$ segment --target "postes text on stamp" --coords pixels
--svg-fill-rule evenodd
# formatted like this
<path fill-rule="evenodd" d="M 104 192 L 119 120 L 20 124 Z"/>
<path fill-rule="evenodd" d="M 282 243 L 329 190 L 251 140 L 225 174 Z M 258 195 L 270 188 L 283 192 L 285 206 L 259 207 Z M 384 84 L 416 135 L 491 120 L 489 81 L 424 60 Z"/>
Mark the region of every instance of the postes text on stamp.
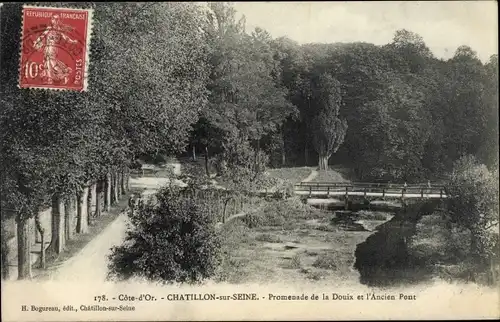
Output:
<path fill-rule="evenodd" d="M 66 90 L 85 91 L 87 87 L 88 54 L 91 30 L 92 9 L 77 9 L 23 6 L 22 44 L 21 42 L 19 88 L 36 88 Z"/>

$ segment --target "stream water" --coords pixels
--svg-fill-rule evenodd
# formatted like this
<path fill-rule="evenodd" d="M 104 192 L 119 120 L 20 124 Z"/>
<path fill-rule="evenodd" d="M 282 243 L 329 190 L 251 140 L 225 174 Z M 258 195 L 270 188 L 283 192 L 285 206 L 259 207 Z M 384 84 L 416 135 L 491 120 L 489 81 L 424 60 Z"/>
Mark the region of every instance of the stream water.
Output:
<path fill-rule="evenodd" d="M 345 211 L 330 208 L 335 214 L 331 224 L 347 231 L 374 231 L 364 242 L 357 245 L 355 253 L 356 260 L 354 267 L 360 274 L 360 282 L 365 285 L 382 287 L 423 282 L 431 277 L 431 273 L 425 263 L 414 258 L 408 250 L 409 243 L 416 230 L 416 224 L 423 215 L 430 213 L 437 207 L 436 203 L 430 202 L 424 202 L 415 204 L 389 212 L 385 211 L 361 210 Z M 382 214 L 386 214 L 386 219 L 383 218 Z"/>

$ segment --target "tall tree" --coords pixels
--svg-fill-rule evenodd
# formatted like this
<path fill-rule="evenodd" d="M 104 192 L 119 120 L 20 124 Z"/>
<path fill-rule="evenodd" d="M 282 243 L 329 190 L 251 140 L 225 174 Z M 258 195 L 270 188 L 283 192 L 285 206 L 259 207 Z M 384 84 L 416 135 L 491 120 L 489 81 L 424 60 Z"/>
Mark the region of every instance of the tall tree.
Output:
<path fill-rule="evenodd" d="M 244 20 L 236 21 L 234 8 L 225 3 L 210 3 L 206 33 L 211 49 L 210 62 L 212 70 L 208 87 L 210 92 L 209 101 L 209 113 L 204 114 L 213 127 L 220 129 L 219 133 L 224 133 L 222 149 L 229 148 L 229 144 L 241 144 L 245 141 L 249 141 L 255 151 L 254 156 L 255 164 L 259 164 L 259 158 L 262 138 L 271 133 L 277 132 L 284 121 L 295 109 L 286 99 L 286 89 L 276 82 L 279 74 L 279 68 L 274 60 L 270 37 L 268 33 L 258 28 L 250 35 L 245 32 Z"/>
<path fill-rule="evenodd" d="M 339 82 L 329 74 L 322 74 L 314 81 L 313 90 L 314 104 L 316 104 L 317 111 L 312 119 L 311 124 L 314 139 L 313 142 L 319 157 L 319 170 L 328 170 L 328 162 L 331 155 L 337 151 L 339 147 L 343 142 L 347 129 L 347 123 L 345 119 L 339 119 L 340 108 L 342 104 L 342 96 Z"/>

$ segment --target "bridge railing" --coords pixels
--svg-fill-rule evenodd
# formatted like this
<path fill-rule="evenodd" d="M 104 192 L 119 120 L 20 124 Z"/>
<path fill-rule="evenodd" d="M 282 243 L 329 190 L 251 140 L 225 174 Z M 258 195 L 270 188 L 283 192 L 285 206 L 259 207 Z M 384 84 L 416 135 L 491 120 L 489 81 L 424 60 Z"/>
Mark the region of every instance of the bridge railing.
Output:
<path fill-rule="evenodd" d="M 392 188 L 396 189 L 409 188 L 429 188 L 429 185 L 427 183 L 415 184 L 407 184 L 407 185 L 395 183 L 380 183 L 358 182 L 301 182 L 294 185 L 297 187 L 303 187 L 303 186 L 307 187 L 311 186 L 316 187 L 356 187 L 379 188 Z M 430 186 L 432 188 L 443 188 L 443 185 L 435 183 L 435 184 L 431 183 Z"/>
<path fill-rule="evenodd" d="M 295 193 L 303 195 L 328 195 L 355 195 L 368 196 L 373 195 L 385 197 L 386 196 L 396 197 L 396 196 L 416 198 L 446 198 L 445 187 L 441 185 L 431 186 L 430 187 L 426 184 L 406 184 L 408 185 L 394 184 L 366 183 L 350 183 L 344 182 L 318 183 L 305 182 L 307 183 L 299 183 L 295 185 Z"/>

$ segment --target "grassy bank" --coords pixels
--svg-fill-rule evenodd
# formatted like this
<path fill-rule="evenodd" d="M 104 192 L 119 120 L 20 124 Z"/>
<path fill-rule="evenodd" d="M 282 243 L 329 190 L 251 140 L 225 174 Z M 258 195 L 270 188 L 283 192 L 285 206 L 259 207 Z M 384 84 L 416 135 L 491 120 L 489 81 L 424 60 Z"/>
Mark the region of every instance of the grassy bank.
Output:
<path fill-rule="evenodd" d="M 365 240 L 371 232 L 367 231 L 346 231 L 331 223 L 335 214 L 320 211 L 303 204 L 298 200 L 270 201 L 263 209 L 236 219 L 225 225 L 222 232 L 224 258 L 216 279 L 232 283 L 264 283 L 275 282 L 291 284 L 304 281 L 322 283 L 327 282 L 337 284 L 357 282 L 359 274 L 353 269 L 355 246 Z"/>
<path fill-rule="evenodd" d="M 422 217 L 416 224 L 416 232 L 411 238 L 408 249 L 411 256 L 420 262 L 424 262 L 431 272 L 432 276 L 451 281 L 458 281 L 473 282 L 488 285 L 498 285 L 499 281 L 500 271 L 499 251 L 497 245 L 496 254 L 492 256 L 490 261 L 481 264 L 470 255 L 470 240 L 471 236 L 469 231 L 452 222 L 445 212 L 441 211 L 436 211 L 430 215 Z M 498 240 L 498 233 L 496 233 L 496 240 Z"/>
<path fill-rule="evenodd" d="M 311 180 L 311 182 L 348 182 L 350 177 L 350 173 L 348 169 L 340 167 L 329 167 L 329 169 L 327 170 L 317 170 L 318 174 L 316 177 Z"/>
<path fill-rule="evenodd" d="M 271 169 L 267 170 L 268 176 L 277 179 L 285 180 L 293 184 L 299 183 L 303 180 L 308 177 L 311 172 L 315 168 L 307 167 L 294 167 L 290 168 L 281 168 Z"/>

